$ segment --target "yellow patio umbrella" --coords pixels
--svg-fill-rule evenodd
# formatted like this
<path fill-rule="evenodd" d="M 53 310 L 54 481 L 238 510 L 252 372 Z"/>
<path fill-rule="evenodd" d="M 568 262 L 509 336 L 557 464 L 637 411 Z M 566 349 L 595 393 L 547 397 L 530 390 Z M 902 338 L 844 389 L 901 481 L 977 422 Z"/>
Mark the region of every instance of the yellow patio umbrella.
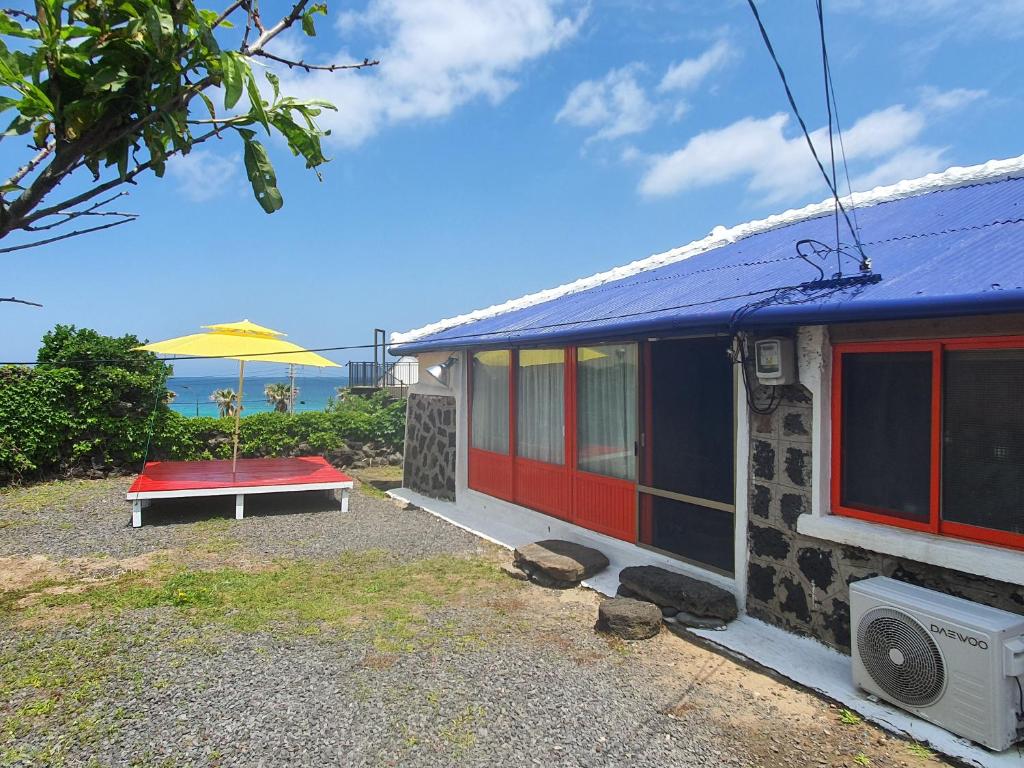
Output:
<path fill-rule="evenodd" d="M 283 363 L 321 367 L 340 367 L 338 364 L 281 338 L 287 334 L 244 320 L 239 322 L 202 326 L 210 331 L 170 339 L 141 346 L 136 349 L 171 355 L 235 359 L 239 361 L 239 371 L 238 406 L 235 411 L 235 420 L 233 442 L 233 472 L 236 466 L 238 449 L 240 418 L 242 408 L 245 361 Z"/>

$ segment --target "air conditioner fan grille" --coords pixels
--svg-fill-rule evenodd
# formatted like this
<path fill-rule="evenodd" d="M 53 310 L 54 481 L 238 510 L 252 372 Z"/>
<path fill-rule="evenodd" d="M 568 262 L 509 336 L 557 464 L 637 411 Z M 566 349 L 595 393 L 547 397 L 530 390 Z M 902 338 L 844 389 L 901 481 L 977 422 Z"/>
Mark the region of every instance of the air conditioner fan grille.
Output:
<path fill-rule="evenodd" d="M 945 665 L 939 648 L 921 624 L 904 612 L 890 608 L 878 607 L 867 612 L 862 617 L 857 628 L 858 652 L 861 662 L 872 679 L 883 691 L 894 699 L 910 706 L 924 707 L 933 704 L 943 694 L 946 678 Z"/>

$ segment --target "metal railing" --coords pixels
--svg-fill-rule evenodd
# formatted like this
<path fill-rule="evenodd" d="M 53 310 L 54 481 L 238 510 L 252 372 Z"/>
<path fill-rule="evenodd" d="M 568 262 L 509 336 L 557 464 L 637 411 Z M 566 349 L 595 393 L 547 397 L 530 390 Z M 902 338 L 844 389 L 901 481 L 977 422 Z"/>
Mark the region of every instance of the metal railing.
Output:
<path fill-rule="evenodd" d="M 414 360 L 400 360 L 395 362 L 353 361 L 348 362 L 348 386 L 353 389 L 374 390 L 385 389 L 389 392 L 398 396 L 404 397 L 410 385 L 418 382 L 418 362 Z"/>

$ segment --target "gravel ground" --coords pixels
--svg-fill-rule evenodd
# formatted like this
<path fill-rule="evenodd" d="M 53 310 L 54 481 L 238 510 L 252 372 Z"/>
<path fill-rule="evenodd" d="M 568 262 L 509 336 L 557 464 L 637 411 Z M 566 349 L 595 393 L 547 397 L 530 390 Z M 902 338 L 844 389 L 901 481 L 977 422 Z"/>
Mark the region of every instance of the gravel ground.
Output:
<path fill-rule="evenodd" d="M 88 557 L 130 558 L 158 550 L 196 547 L 213 533 L 239 547 L 244 554 L 257 557 L 329 558 L 348 551 L 383 549 L 402 559 L 416 559 L 438 554 L 471 554 L 481 551 L 481 540 L 422 511 L 411 515 L 399 509 L 391 500 L 355 491 L 349 513 L 342 516 L 338 503 L 325 493 L 277 493 L 250 497 L 246 502 L 246 520 L 239 524 L 234 519 L 234 497 L 156 501 L 143 512 L 143 527 L 132 529 L 130 503 L 124 499 L 132 480 L 123 478 L 75 484 L 90 489 L 88 494 L 72 492 L 67 504 L 36 509 L 15 508 L 0 495 L 0 521 L 10 521 L 0 537 L 0 555 L 46 555 L 54 559 Z"/>
<path fill-rule="evenodd" d="M 593 632 L 598 597 L 587 590 L 552 591 L 497 576 L 428 609 L 409 649 L 382 648 L 372 628 L 356 624 L 351 631 L 241 631 L 170 605 L 109 611 L 56 609 L 28 619 L 24 602 L 45 584 L 12 593 L 23 602 L 0 604 L 0 766 L 415 766 L 810 766 L 920 766 L 932 760 L 909 753 L 906 744 L 862 723 L 841 724 L 839 712 L 823 702 L 668 633 L 631 645 Z M 129 559 L 157 551 L 174 553 L 184 567 L 269 566 L 288 557 L 330 562 L 345 551 L 381 549 L 391 554 L 386 561 L 413 564 L 436 555 L 476 558 L 493 564 L 507 554 L 419 510 L 400 510 L 392 502 L 356 492 L 346 517 L 324 499 L 296 500 L 274 495 L 273 504 L 242 522 L 220 520 L 232 510 L 172 507 L 154 510 L 141 530 L 130 529 L 123 480 L 84 486 L 34 512 L 15 496 L 0 499 L 0 559 L 10 575 L 31 556 L 47 555 L 75 579 L 67 558 L 109 560 L 108 584 Z"/>

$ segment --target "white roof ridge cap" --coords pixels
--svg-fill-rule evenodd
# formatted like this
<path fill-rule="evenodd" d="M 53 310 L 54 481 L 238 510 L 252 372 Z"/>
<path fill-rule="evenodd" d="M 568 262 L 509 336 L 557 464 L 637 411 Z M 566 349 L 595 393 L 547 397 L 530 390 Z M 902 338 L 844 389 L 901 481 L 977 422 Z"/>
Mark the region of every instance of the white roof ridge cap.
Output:
<path fill-rule="evenodd" d="M 490 318 L 539 304 L 690 258 L 751 236 L 827 214 L 834 210 L 834 200 L 830 197 L 823 201 L 729 227 L 717 226 L 706 236 L 682 246 L 555 287 L 546 289 L 464 314 L 442 320 L 405 332 L 391 333 L 390 345 L 408 344 L 424 336 L 435 334 L 467 323 Z M 1007 179 L 1024 172 L 1024 154 L 1016 157 L 990 161 L 972 166 L 954 166 L 942 171 L 841 197 L 844 204 L 862 208 L 937 191 Z"/>

